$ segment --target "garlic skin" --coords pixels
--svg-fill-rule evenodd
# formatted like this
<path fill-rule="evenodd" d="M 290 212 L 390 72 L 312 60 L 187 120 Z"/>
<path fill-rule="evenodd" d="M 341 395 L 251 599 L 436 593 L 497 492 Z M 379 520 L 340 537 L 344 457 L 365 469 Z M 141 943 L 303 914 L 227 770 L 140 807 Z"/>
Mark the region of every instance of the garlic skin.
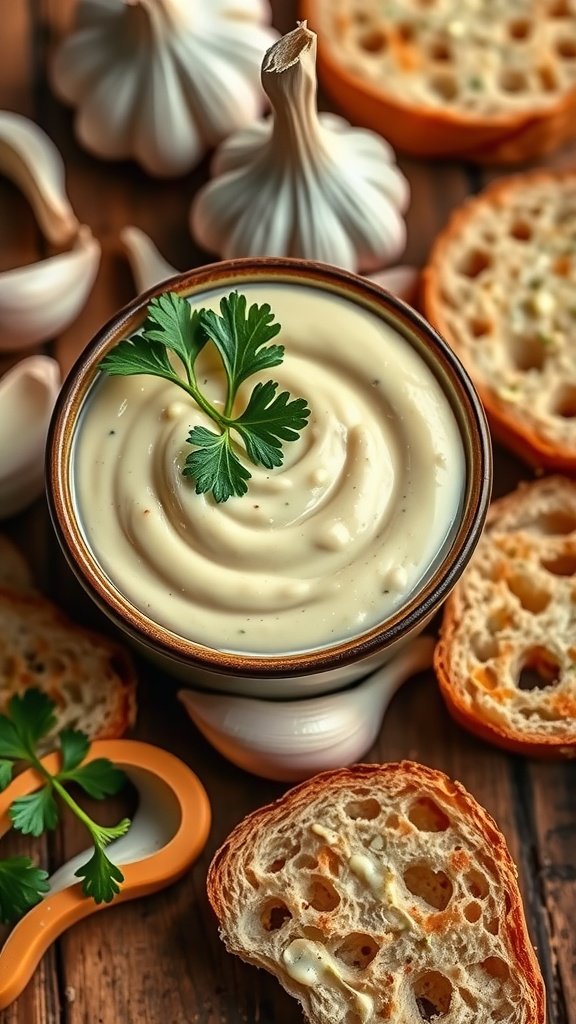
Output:
<path fill-rule="evenodd" d="M 29 201 L 43 234 L 48 241 L 57 246 L 68 244 L 77 232 L 79 225 L 65 192 L 63 161 L 59 152 L 47 134 L 30 119 L 11 111 L 0 111 L 0 172 L 17 185 Z"/>
<path fill-rule="evenodd" d="M 35 355 L 21 361 L 0 379 L 0 518 L 6 518 L 20 512 L 44 491 L 44 451 L 51 414 L 61 383 L 59 364 L 54 359 L 41 355 Z"/>
<path fill-rule="evenodd" d="M 87 226 L 81 226 L 72 249 L 33 264 L 0 273 L 0 351 L 14 351 L 29 348 L 56 336 L 74 320 L 86 301 L 98 271 L 101 249 Z"/>
<path fill-rule="evenodd" d="M 150 237 L 142 230 L 129 224 L 120 231 L 120 241 L 129 263 L 138 295 L 139 294 L 178 274 L 178 270 L 166 261 Z"/>
<path fill-rule="evenodd" d="M 208 150 L 230 134 L 260 116 L 264 100 L 258 79 L 262 54 L 278 35 L 267 23 L 271 14 L 265 0 L 78 0 L 75 28 L 57 49 L 50 71 L 51 87 L 66 104 L 79 107 L 74 128 L 79 142 L 94 155 L 111 160 L 135 158 L 149 174 L 160 177 L 181 175 L 193 168 Z"/>
<path fill-rule="evenodd" d="M 369 272 L 396 260 L 404 247 L 407 233 L 402 215 L 409 201 L 409 185 L 396 165 L 392 148 L 377 134 L 353 127 L 341 117 L 316 111 L 316 36 L 304 22 L 266 51 L 262 67 L 262 84 L 273 106 L 273 118 L 258 122 L 227 140 L 216 153 L 212 168 L 213 180 L 200 190 L 191 209 L 191 231 L 199 245 L 225 259 L 246 256 L 290 256 L 322 261 L 356 272 Z"/>

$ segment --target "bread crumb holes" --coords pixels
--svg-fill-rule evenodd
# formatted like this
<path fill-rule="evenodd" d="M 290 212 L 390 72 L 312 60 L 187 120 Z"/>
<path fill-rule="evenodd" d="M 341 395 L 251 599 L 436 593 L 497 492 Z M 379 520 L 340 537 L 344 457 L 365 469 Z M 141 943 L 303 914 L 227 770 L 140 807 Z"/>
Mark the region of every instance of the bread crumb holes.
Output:
<path fill-rule="evenodd" d="M 464 276 L 473 279 L 477 277 L 491 266 L 491 257 L 487 252 L 478 248 L 476 248 L 466 253 L 458 268 L 459 273 Z"/>
<path fill-rule="evenodd" d="M 488 880 L 481 872 L 474 868 L 469 871 L 465 877 L 465 882 L 470 893 L 475 899 L 484 899 L 488 896 L 489 890 Z"/>
<path fill-rule="evenodd" d="M 567 536 L 576 530 L 576 515 L 568 510 L 558 510 L 543 513 L 534 520 L 532 526 L 532 532 L 546 536 Z"/>
<path fill-rule="evenodd" d="M 508 34 L 511 39 L 519 41 L 522 41 L 526 39 L 530 36 L 532 29 L 531 23 L 526 19 L 516 19 L 508 23 Z"/>
<path fill-rule="evenodd" d="M 320 876 L 313 876 L 310 881 L 306 898 L 307 905 L 320 912 L 330 912 L 335 910 L 338 906 L 340 902 L 340 896 L 332 883 L 327 879 Z"/>
<path fill-rule="evenodd" d="M 270 932 L 276 931 L 282 928 L 285 923 L 292 918 L 292 913 L 284 902 L 277 898 L 272 898 L 265 902 L 261 908 L 260 913 L 260 921 L 265 931 Z"/>
<path fill-rule="evenodd" d="M 418 830 L 429 832 L 439 832 L 447 830 L 450 824 L 450 820 L 448 817 L 435 801 L 428 797 L 420 797 L 411 804 L 408 813 L 408 817 Z"/>
<path fill-rule="evenodd" d="M 544 689 L 554 685 L 558 682 L 560 674 L 560 667 L 557 661 L 545 648 L 535 647 L 525 652 L 521 663 L 517 683 L 518 688 L 523 691 L 528 691 L 536 689 Z"/>
<path fill-rule="evenodd" d="M 498 957 L 494 956 L 490 956 L 483 961 L 480 965 L 483 970 L 492 977 L 500 981 L 503 981 L 509 978 L 509 969 L 505 961 Z"/>
<path fill-rule="evenodd" d="M 576 58 L 576 39 L 570 38 L 564 38 L 557 41 L 556 46 L 556 51 L 561 58 L 571 60 Z"/>
<path fill-rule="evenodd" d="M 437 971 L 429 971 L 420 976 L 414 984 L 414 991 L 417 1006 L 421 1019 L 426 1022 L 430 1022 L 447 1014 L 450 1010 L 453 989 L 449 979 Z"/>
<path fill-rule="evenodd" d="M 467 904 L 464 908 L 464 916 L 469 923 L 477 923 L 482 915 L 482 908 L 478 902 L 473 901 Z"/>
<path fill-rule="evenodd" d="M 373 820 L 378 817 L 381 811 L 381 807 L 378 801 L 373 798 L 369 798 L 362 800 L 349 801 L 344 809 L 347 816 L 353 820 L 362 819 L 369 820 Z"/>
<path fill-rule="evenodd" d="M 558 415 L 566 419 L 572 419 L 576 417 L 576 388 L 572 387 L 568 388 L 564 388 L 557 397 L 555 403 L 553 411 Z"/>
<path fill-rule="evenodd" d="M 360 46 L 366 53 L 381 53 L 387 48 L 388 42 L 386 36 L 381 30 L 376 28 L 363 32 L 360 36 L 358 40 Z"/>
<path fill-rule="evenodd" d="M 543 568 L 552 574 L 564 577 L 570 577 L 576 575 L 576 553 L 565 553 L 551 559 L 542 559 L 541 564 Z"/>
<path fill-rule="evenodd" d="M 513 574 L 506 581 L 508 587 L 511 592 L 518 600 L 523 608 L 533 614 L 538 614 L 544 611 L 548 605 L 551 599 L 551 594 L 535 585 L 534 580 L 527 577 L 521 574 Z"/>
<path fill-rule="evenodd" d="M 445 910 L 449 903 L 453 893 L 453 885 L 448 876 L 441 870 L 435 872 L 428 864 L 417 864 L 409 867 L 403 872 L 403 878 L 406 886 L 410 892 L 432 907 L 440 911 Z"/>
<path fill-rule="evenodd" d="M 283 869 L 286 863 L 298 854 L 300 850 L 300 846 L 296 845 L 288 848 L 279 850 L 277 854 L 267 867 L 267 872 L 276 873 Z"/>
<path fill-rule="evenodd" d="M 362 933 L 350 933 L 335 951 L 335 956 L 348 967 L 360 970 L 366 969 L 373 960 L 379 949 L 378 945 L 370 935 Z"/>

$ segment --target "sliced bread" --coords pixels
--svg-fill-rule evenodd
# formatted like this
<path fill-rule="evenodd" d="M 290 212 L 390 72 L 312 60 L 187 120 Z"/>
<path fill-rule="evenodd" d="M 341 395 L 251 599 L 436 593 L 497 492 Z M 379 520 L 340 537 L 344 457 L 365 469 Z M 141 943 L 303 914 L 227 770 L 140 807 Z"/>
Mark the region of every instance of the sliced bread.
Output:
<path fill-rule="evenodd" d="M 319 38 L 319 68 L 322 83 L 352 121 L 383 133 L 393 145 L 420 156 L 462 156 L 484 162 L 518 162 L 547 153 L 576 135 L 576 9 L 570 0 L 497 0 L 490 3 L 456 0 L 403 0 L 402 4 L 375 0 L 301 0 L 300 11 Z"/>
<path fill-rule="evenodd" d="M 456 1024 L 545 1024 L 545 994 L 540 972 L 527 934 L 515 868 L 503 837 L 492 819 L 464 788 L 437 771 L 412 762 L 359 766 L 320 774 L 240 822 L 215 856 L 208 872 L 207 890 L 227 948 L 248 962 L 269 970 L 301 1004 L 311 1024 L 418 1024 L 445 1019 Z"/>
<path fill-rule="evenodd" d="M 576 473 L 576 171 L 554 172 L 537 171 L 499 181 L 459 208 L 435 242 L 422 278 L 422 306 L 424 314 L 461 357 L 481 395 L 495 438 L 537 467 L 558 472 Z"/>
<path fill-rule="evenodd" d="M 81 628 L 69 621 L 57 607 L 41 596 L 0 588 L 0 711 L 4 712 L 11 696 L 32 687 L 45 691 L 56 703 L 59 730 L 65 727 L 80 729 L 92 739 L 120 737 L 134 721 L 136 710 L 136 679 L 131 660 L 123 648 L 104 637 Z"/>
<path fill-rule="evenodd" d="M 529 755 L 576 757 L 576 481 L 556 476 L 521 485 L 515 492 L 491 504 L 483 536 L 468 567 L 446 603 L 434 663 L 443 696 L 454 717 L 473 732 L 498 745 Z"/>

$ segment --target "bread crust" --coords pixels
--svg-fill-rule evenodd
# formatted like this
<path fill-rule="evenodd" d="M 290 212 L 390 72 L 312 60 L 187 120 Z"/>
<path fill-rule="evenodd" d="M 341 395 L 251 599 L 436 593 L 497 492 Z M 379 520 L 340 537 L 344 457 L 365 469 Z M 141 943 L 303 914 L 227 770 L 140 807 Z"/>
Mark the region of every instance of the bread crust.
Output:
<path fill-rule="evenodd" d="M 559 95 L 543 108 L 501 112 L 490 116 L 446 107 L 427 107 L 384 91 L 384 87 L 376 85 L 349 70 L 339 59 L 322 27 L 321 0 L 300 0 L 301 17 L 308 20 L 311 28 L 319 31 L 318 50 L 318 64 L 320 79 L 325 89 L 353 122 L 381 133 L 395 147 L 414 156 L 432 158 L 461 158 L 483 164 L 517 164 L 549 154 L 576 135 L 576 87 Z"/>
<path fill-rule="evenodd" d="M 60 728 L 62 716 L 70 714 L 74 725 L 81 728 L 93 739 L 119 738 L 134 724 L 136 716 L 136 675 L 132 660 L 124 648 L 108 638 L 74 624 L 57 606 L 38 594 L 31 594 L 0 587 L 0 651 L 4 656 L 0 661 L 5 667 L 0 677 L 0 710 L 4 711 L 11 696 L 32 687 L 39 687 L 55 701 Z M 69 672 L 70 652 L 76 652 L 79 660 L 73 672 Z M 18 635 L 25 638 L 19 646 L 12 628 L 15 622 L 19 627 Z M 92 669 L 98 669 L 100 675 L 92 675 Z"/>
<path fill-rule="evenodd" d="M 443 298 L 443 288 L 446 270 L 451 264 L 454 251 L 479 214 L 488 207 L 498 210 L 505 210 L 513 195 L 524 194 L 528 196 L 537 186 L 550 187 L 561 197 L 564 187 L 576 188 L 576 170 L 553 171 L 538 169 L 528 173 L 505 178 L 491 184 L 478 195 L 467 200 L 454 211 L 447 224 L 434 243 L 422 273 L 420 303 L 423 314 L 447 341 L 466 366 L 472 377 L 486 411 L 493 437 L 537 470 L 576 475 L 576 446 L 546 435 L 546 423 L 524 418 L 524 403 L 513 395 L 502 394 L 498 389 L 499 381 L 484 376 L 470 350 L 450 325 L 450 312 Z"/>
<path fill-rule="evenodd" d="M 495 865 L 497 889 L 506 895 L 506 912 L 499 924 L 502 941 L 510 956 L 509 966 L 523 993 L 522 1016 L 514 1016 L 514 1024 L 545 1024 L 545 992 L 538 964 L 528 936 L 517 880 L 517 872 L 502 834 L 492 818 L 460 783 L 453 781 L 441 772 L 414 762 L 403 761 L 384 765 L 366 764 L 322 773 L 292 789 L 274 803 L 258 809 L 240 822 L 214 856 L 207 877 L 208 898 L 220 924 L 220 934 L 228 949 L 248 962 L 267 969 L 277 976 L 283 986 L 300 1000 L 309 1019 L 316 1024 L 321 1021 L 302 986 L 294 985 L 287 980 L 275 958 L 264 951 L 252 949 L 243 941 L 238 925 L 238 894 L 244 912 L 250 900 L 257 906 L 260 896 L 253 888 L 254 880 L 242 884 L 251 871 L 255 877 L 262 851 L 269 843 L 272 856 L 274 837 L 280 834 L 293 836 L 299 823 L 306 820 L 311 806 L 320 825 L 326 824 L 325 812 L 347 796 L 360 792 L 381 796 L 388 795 L 395 806 L 401 799 L 432 800 L 451 817 L 450 841 L 457 850 L 462 850 L 460 828 L 463 824 Z M 434 928 L 441 933 L 451 921 L 449 909 L 433 916 Z M 388 1012 L 367 1017 L 366 1022 L 399 1020 L 391 1003 Z M 412 824 L 402 819 L 401 843 L 410 843 Z M 301 921 L 290 922 L 291 934 L 302 934 Z M 283 894 L 283 870 L 280 866 L 277 890 Z M 329 935 L 330 925 L 319 917 L 319 924 Z M 399 837 L 388 836 L 384 830 L 384 843 L 392 843 Z M 466 1017 L 470 1024 L 482 1018 Z M 447 975 L 449 966 L 441 965 Z M 297 914 L 293 901 L 290 909 Z"/>
<path fill-rule="evenodd" d="M 556 576 L 552 573 L 569 571 L 576 556 L 576 482 L 558 475 L 521 485 L 514 492 L 494 502 L 488 513 L 484 535 L 468 568 L 444 606 L 443 619 L 434 655 L 434 667 L 444 701 L 455 720 L 482 739 L 515 753 L 544 758 L 576 758 L 576 683 L 571 671 L 576 652 L 570 626 L 566 628 L 556 610 L 564 604 L 563 594 L 572 600 L 572 574 Z M 525 694 L 523 719 L 513 713 L 517 695 L 505 675 L 512 664 L 518 673 L 525 660 L 527 665 L 541 666 L 542 681 L 550 670 L 552 685 L 535 693 L 531 709 L 530 694 Z M 547 518 L 552 526 L 557 518 L 563 532 L 557 535 L 538 532 Z M 488 657 L 477 658 L 475 631 L 491 649 Z M 485 622 L 495 619 L 493 627 L 478 631 L 478 615 Z M 538 615 L 548 616 L 541 627 L 537 626 Z M 479 607 L 480 593 L 485 598 L 483 608 Z M 535 622 L 533 633 L 529 633 L 531 621 Z M 554 604 L 555 592 L 562 590 Z"/>

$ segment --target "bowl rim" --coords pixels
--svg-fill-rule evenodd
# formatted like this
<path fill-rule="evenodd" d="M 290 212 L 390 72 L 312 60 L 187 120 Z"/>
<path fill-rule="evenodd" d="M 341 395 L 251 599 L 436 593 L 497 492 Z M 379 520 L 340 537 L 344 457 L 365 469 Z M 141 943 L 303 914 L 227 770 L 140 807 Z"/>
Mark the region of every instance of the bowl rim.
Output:
<path fill-rule="evenodd" d="M 67 376 L 54 408 L 46 445 L 46 488 L 50 515 L 60 546 L 77 579 L 113 622 L 141 644 L 184 665 L 226 676 L 282 677 L 305 676 L 352 664 L 383 651 L 396 641 L 425 624 L 458 581 L 481 536 L 490 500 L 492 477 L 492 447 L 483 407 L 471 380 L 454 351 L 416 310 L 370 280 L 321 262 L 283 257 L 252 257 L 212 263 L 176 275 L 143 292 L 113 315 L 81 352 Z M 393 324 L 409 341 L 412 337 L 447 397 L 460 428 L 467 472 L 461 515 L 451 543 L 439 565 L 402 606 L 385 620 L 356 636 L 310 650 L 274 655 L 221 651 L 181 637 L 147 617 L 110 581 L 85 539 L 76 517 L 71 485 L 73 433 L 87 396 L 98 374 L 97 366 L 106 351 L 141 325 L 149 300 L 167 290 L 189 297 L 217 288 L 238 287 L 241 282 L 309 285 L 348 298 Z"/>

